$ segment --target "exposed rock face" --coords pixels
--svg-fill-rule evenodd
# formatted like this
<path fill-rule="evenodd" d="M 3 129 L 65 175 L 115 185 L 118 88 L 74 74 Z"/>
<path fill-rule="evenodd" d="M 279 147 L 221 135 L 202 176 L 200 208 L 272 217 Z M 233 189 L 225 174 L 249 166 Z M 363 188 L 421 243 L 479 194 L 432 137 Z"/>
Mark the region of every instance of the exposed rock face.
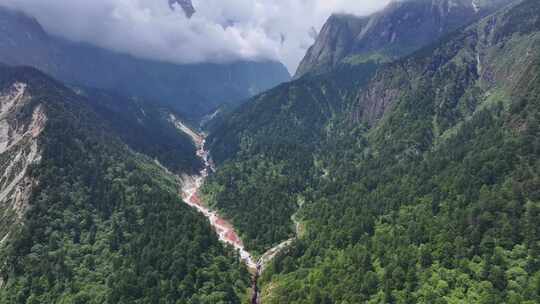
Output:
<path fill-rule="evenodd" d="M 191 1 L 192 0 L 169 0 L 169 5 L 174 11 L 175 7 L 175 4 L 178 4 L 183 10 L 187 18 L 191 18 L 196 11 Z"/>
<path fill-rule="evenodd" d="M 358 108 L 353 112 L 352 117 L 355 122 L 364 122 L 370 125 L 374 125 L 393 104 L 398 99 L 401 94 L 402 87 L 407 87 L 410 85 L 405 81 L 399 79 L 392 88 L 387 86 L 386 77 L 392 77 L 386 73 L 382 72 L 375 77 L 367 88 L 363 91 L 358 99 Z"/>
<path fill-rule="evenodd" d="M 387 61 L 398 58 L 411 53 L 435 41 L 446 34 L 481 17 L 496 8 L 509 2 L 510 0 L 475 1 L 466 0 L 411 0 L 393 2 L 383 10 L 370 16 L 360 17 L 349 15 L 335 15 L 331 16 L 321 31 L 315 43 L 309 50 L 299 66 L 295 78 L 300 77 L 308 73 L 318 73 L 327 72 L 342 62 L 355 63 L 369 61 Z"/>
<path fill-rule="evenodd" d="M 38 138 L 45 126 L 47 119 L 43 106 L 32 101 L 26 84 L 17 82 L 0 92 L 0 166 L 2 174 L 0 178 L 0 220 L 3 228 L 10 227 L 21 220 L 27 208 L 34 181 L 28 174 L 29 167 L 41 160 L 41 152 L 38 145 Z M 8 236 L 9 230 L 0 230 L 0 245 Z"/>
<path fill-rule="evenodd" d="M 529 66 L 534 63 L 536 51 L 540 46 L 540 35 L 530 30 L 538 26 L 529 21 L 522 24 L 523 29 L 518 35 L 508 29 L 515 25 L 507 23 L 511 16 L 504 11 L 485 18 L 475 24 L 464 29 L 462 33 L 443 43 L 434 51 L 431 57 L 412 56 L 382 68 L 367 86 L 359 90 L 356 107 L 352 114 L 352 120 L 373 126 L 403 98 L 414 98 L 418 100 L 425 98 L 432 100 L 435 106 L 434 130 L 442 133 L 452 128 L 456 122 L 467 118 L 483 102 L 494 100 L 499 96 L 509 96 Z"/>
<path fill-rule="evenodd" d="M 350 15 L 332 15 L 325 24 L 321 30 L 313 46 L 308 51 L 298 67 L 295 77 L 296 79 L 310 72 L 326 72 L 337 65 L 344 58 L 350 54 L 354 45 L 355 33 L 360 29 L 365 26 L 368 21 L 368 18 L 360 18 Z"/>

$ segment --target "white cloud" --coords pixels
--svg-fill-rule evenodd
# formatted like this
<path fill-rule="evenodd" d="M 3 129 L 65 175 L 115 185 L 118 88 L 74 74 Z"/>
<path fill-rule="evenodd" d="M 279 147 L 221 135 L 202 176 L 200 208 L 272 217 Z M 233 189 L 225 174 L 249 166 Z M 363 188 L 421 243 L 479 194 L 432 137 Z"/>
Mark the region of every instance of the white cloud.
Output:
<path fill-rule="evenodd" d="M 307 48 L 314 42 L 310 31 L 313 26 L 318 31 L 332 12 L 344 12 L 364 15 L 384 6 L 390 0 L 192 0 L 197 12 L 191 19 L 187 19 L 180 10 L 171 11 L 167 0 L 1 0 L 5 5 L 19 9 L 37 18 L 47 31 L 71 40 L 88 42 L 99 46 L 145 58 L 156 59 L 180 63 L 213 62 L 225 62 L 243 59 L 252 60 L 281 60 L 293 73 Z"/>

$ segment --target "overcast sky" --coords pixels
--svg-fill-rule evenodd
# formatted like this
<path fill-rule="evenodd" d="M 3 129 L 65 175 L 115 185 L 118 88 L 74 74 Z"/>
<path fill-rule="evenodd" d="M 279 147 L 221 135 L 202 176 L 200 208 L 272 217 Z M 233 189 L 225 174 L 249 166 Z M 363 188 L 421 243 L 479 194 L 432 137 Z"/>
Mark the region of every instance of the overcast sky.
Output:
<path fill-rule="evenodd" d="M 313 43 L 313 30 L 318 31 L 331 13 L 342 12 L 365 15 L 384 6 L 390 0 L 192 0 L 197 12 L 191 19 L 187 19 L 180 8 L 172 12 L 168 4 L 168 0 L 0 0 L 9 6 L 17 8 L 37 18 L 48 32 L 73 40 L 88 42 L 103 47 L 145 58 L 164 60 L 178 63 L 225 62 L 243 59 L 254 60 L 262 60 L 269 59 L 282 61 L 293 74 L 306 49 Z"/>

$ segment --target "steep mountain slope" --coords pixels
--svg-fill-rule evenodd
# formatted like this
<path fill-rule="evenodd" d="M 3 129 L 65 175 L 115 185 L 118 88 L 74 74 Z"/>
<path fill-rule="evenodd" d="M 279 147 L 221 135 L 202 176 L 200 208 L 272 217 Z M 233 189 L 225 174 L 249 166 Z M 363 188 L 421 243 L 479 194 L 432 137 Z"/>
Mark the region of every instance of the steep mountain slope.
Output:
<path fill-rule="evenodd" d="M 0 247 L 1 275 L 0 303 L 145 303 L 161 301 L 168 303 L 239 303 L 249 284 L 249 275 L 233 251 L 220 245 L 207 220 L 180 202 L 178 180 L 145 156 L 134 153 L 115 136 L 107 121 L 91 110 L 88 100 L 32 68 L 0 67 L 1 137 L 1 159 L 5 174 L 2 178 L 1 224 L 2 242 Z"/>
<path fill-rule="evenodd" d="M 13 226 L 21 221 L 27 209 L 32 188 L 36 181 L 29 174 L 30 167 L 41 159 L 41 149 L 39 149 L 37 139 L 42 132 L 47 119 L 42 105 L 33 106 L 30 99 L 25 95 L 27 84 L 20 82 L 16 82 L 0 93 L 0 146 L 1 166 L 3 174 L 0 182 L 0 202 L 2 212 L 0 224 L 0 239 L 2 244 L 6 241 Z"/>
<path fill-rule="evenodd" d="M 338 65 L 344 63 L 354 63 L 370 61 L 383 62 L 399 58 L 434 42 L 445 35 L 485 15 L 494 9 L 510 2 L 509 0 L 472 1 L 468 0 L 409 0 L 392 2 L 382 11 L 366 17 L 358 17 L 350 15 L 332 15 L 322 29 L 315 43 L 308 51 L 301 63 L 295 76 L 297 78 L 311 72 L 316 73 L 327 72 Z"/>
<path fill-rule="evenodd" d="M 178 130 L 171 119 L 171 115 L 178 116 L 172 111 L 166 108 L 157 106 L 145 101 L 136 99 L 129 99 L 108 91 L 88 88 L 76 88 L 77 93 L 90 101 L 89 105 L 103 120 L 107 121 L 116 135 L 133 150 L 156 159 L 168 169 L 177 174 L 194 174 L 202 168 L 202 164 L 196 155 L 196 148 L 190 137 Z"/>
<path fill-rule="evenodd" d="M 295 228 L 291 218 L 299 203 L 297 195 L 310 183 L 313 161 L 313 153 L 319 146 L 319 141 L 326 132 L 323 128 L 329 120 L 333 119 L 348 108 L 353 103 L 358 87 L 366 83 L 375 72 L 376 65 L 368 63 L 352 67 L 347 67 L 326 75 L 312 78 L 306 77 L 277 87 L 252 99 L 237 110 L 223 115 L 211 128 L 207 143 L 214 159 L 220 167 L 216 174 L 210 177 L 205 187 L 208 202 L 228 216 L 239 230 L 247 248 L 256 253 L 260 253 L 294 235 Z"/>
<path fill-rule="evenodd" d="M 536 303 L 540 295 L 537 283 L 540 276 L 537 231 L 531 224 L 538 219 L 538 175 L 539 135 L 537 125 L 539 111 L 537 85 L 540 54 L 538 48 L 540 7 L 536 1 L 528 1 L 515 9 L 487 19 L 433 50 L 391 66 L 363 92 L 373 91 L 371 96 L 393 96 L 380 121 L 373 120 L 377 115 L 356 116 L 376 126 L 351 150 L 328 153 L 326 169 L 329 174 L 317 188 L 322 190 L 306 202 L 303 216 L 309 223 L 306 239 L 274 265 L 277 272 L 267 272 L 267 303 L 306 303 L 315 298 L 336 302 L 378 302 L 449 303 L 460 300 L 469 303 Z M 313 267 L 313 251 L 327 257 Z M 357 136 L 345 136 L 331 143 L 349 142 Z M 363 96 L 358 99 L 360 104 L 369 108 L 370 99 Z M 475 57 L 478 51 L 482 54 L 478 62 Z M 351 291 L 348 286 L 359 286 Z M 320 288 L 323 279 L 326 287 Z"/>
<path fill-rule="evenodd" d="M 300 237 L 288 251 L 283 252 L 263 274 L 263 303 L 535 303 L 540 301 L 540 255 L 538 234 L 540 179 L 538 174 L 540 149 L 538 82 L 540 78 L 540 2 L 527 0 L 501 10 L 406 58 L 384 65 L 353 87 L 333 87 L 332 92 L 348 92 L 330 99 L 341 106 L 314 116 L 325 118 L 308 125 L 312 135 L 307 142 L 297 142 L 299 149 L 289 144 L 271 165 L 246 167 L 246 164 L 266 164 L 276 153 L 252 147 L 269 147 L 275 142 L 296 142 L 296 129 L 303 130 L 304 124 L 322 99 L 314 95 L 293 94 L 308 89 L 316 77 L 304 78 L 292 84 L 308 83 L 286 95 L 275 92 L 225 117 L 222 123 L 234 131 L 221 133 L 240 144 L 215 146 L 218 152 L 225 151 L 215 181 L 209 185 L 209 196 L 218 200 L 218 204 L 247 204 L 244 193 L 269 197 L 289 196 L 289 209 L 283 208 L 280 200 L 269 203 L 258 225 L 271 233 L 293 223 L 286 220 L 297 210 L 294 219 L 300 223 Z M 307 176 L 304 184 L 289 186 L 299 176 Z M 283 173 L 282 165 L 299 164 L 290 172 Z M 274 107 L 275 111 L 267 112 L 256 109 Z M 289 104 L 305 105 L 302 111 Z M 243 129 L 241 125 L 256 126 L 260 127 Z M 319 86 L 323 92 L 329 92 L 326 86 Z M 274 132 L 280 137 L 265 136 Z"/>
<path fill-rule="evenodd" d="M 240 62 L 228 64 L 204 64 L 182 65 L 139 59 L 127 55 L 116 53 L 81 43 L 73 43 L 48 35 L 36 20 L 15 12 L 9 11 L 0 6 L 0 62 L 11 65 L 25 65 L 37 68 L 66 83 L 111 90 L 129 97 L 133 96 L 171 106 L 178 111 L 190 116 L 203 116 L 219 105 L 228 102 L 238 102 L 289 79 L 289 75 L 283 64 L 272 62 Z"/>
<path fill-rule="evenodd" d="M 232 218 L 245 238 L 246 245 L 260 249 L 285 239 L 294 231 L 291 217 L 298 206 L 298 194 L 310 184 L 309 172 L 321 170 L 319 160 L 312 152 L 321 149 L 321 143 L 325 137 L 337 136 L 357 124 L 357 133 L 373 126 L 393 104 L 408 94 L 417 94 L 418 86 L 426 85 L 421 77 L 436 77 L 434 81 L 445 86 L 444 90 L 440 89 L 434 102 L 441 105 L 437 112 L 444 114 L 433 119 L 438 137 L 451 126 L 467 118 L 478 106 L 482 93 L 474 87 L 468 90 L 464 87 L 474 86 L 478 72 L 483 75 L 482 86 L 495 86 L 492 92 L 485 92 L 495 97 L 501 94 L 499 87 L 492 83 L 497 72 L 500 81 L 506 81 L 506 77 L 515 76 L 527 65 L 526 56 L 517 56 L 511 52 L 524 52 L 534 41 L 524 37 L 512 44 L 505 50 L 508 54 L 502 52 L 499 44 L 491 41 L 493 34 L 489 34 L 490 18 L 482 20 L 484 26 L 475 31 L 469 30 L 442 50 L 449 53 L 436 54 L 429 63 L 421 62 L 422 54 L 432 51 L 434 47 L 428 47 L 417 54 L 393 64 L 379 65 L 371 62 L 340 66 L 332 72 L 316 76 L 307 76 L 260 95 L 236 111 L 224 115 L 211 126 L 208 146 L 215 160 L 225 165 L 214 178 L 219 181 L 215 185 L 211 178 L 207 187 L 210 201 L 214 201 L 216 206 Z M 418 116 L 411 116 L 416 124 L 407 129 L 400 125 L 394 126 L 405 138 L 412 134 L 430 139 L 434 136 L 419 133 Z M 436 73 L 437 68 L 454 69 L 457 64 L 466 69 L 455 75 L 449 72 L 442 77 Z M 262 177 L 257 172 L 277 172 L 286 179 Z M 357 143 L 346 142 L 341 144 L 333 151 L 341 149 L 346 151 Z M 286 198 L 274 193 L 281 188 L 288 188 Z M 251 210 L 264 210 L 259 217 L 251 217 Z M 255 168 L 259 166 L 266 169 L 250 172 L 247 168 Z M 401 121 L 407 118 L 396 116 L 394 120 Z M 245 184 L 256 188 L 252 189 L 239 186 Z M 469 43 L 463 48 L 460 39 Z M 240 180 L 235 185 L 228 180 Z M 512 76 L 505 72 L 513 71 Z"/>

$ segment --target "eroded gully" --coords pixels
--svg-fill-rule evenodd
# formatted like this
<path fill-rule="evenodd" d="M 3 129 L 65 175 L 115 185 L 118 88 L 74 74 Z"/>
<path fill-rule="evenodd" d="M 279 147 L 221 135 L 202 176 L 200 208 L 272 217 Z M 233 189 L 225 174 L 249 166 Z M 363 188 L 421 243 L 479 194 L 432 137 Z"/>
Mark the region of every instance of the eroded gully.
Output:
<path fill-rule="evenodd" d="M 211 172 L 215 171 L 215 167 L 210 157 L 209 151 L 205 150 L 205 135 L 192 130 L 180 121 L 171 115 L 171 121 L 175 124 L 177 128 L 191 137 L 197 148 L 197 156 L 203 161 L 204 166 L 198 175 L 190 176 L 186 175 L 182 176 L 182 189 L 181 193 L 183 201 L 191 207 L 196 209 L 207 218 L 218 236 L 220 241 L 233 247 L 239 254 L 241 260 L 249 269 L 253 275 L 252 282 L 252 288 L 253 292 L 251 304 L 260 304 L 260 294 L 257 283 L 259 277 L 264 270 L 266 265 L 282 250 L 291 244 L 294 239 L 289 239 L 270 249 L 257 260 L 246 250 L 242 241 L 235 230 L 232 224 L 223 218 L 215 211 L 208 208 L 201 199 L 200 190 L 206 179 Z"/>

